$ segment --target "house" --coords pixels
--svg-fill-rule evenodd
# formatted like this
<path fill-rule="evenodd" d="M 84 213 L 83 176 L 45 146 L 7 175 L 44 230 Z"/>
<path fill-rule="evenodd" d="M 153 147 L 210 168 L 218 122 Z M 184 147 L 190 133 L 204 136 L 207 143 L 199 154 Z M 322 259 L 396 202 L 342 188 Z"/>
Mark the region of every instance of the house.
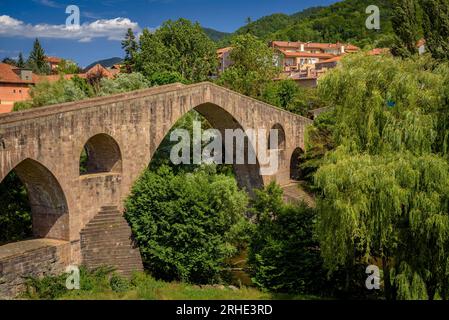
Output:
<path fill-rule="evenodd" d="M 421 39 L 417 42 L 416 46 L 418 49 L 418 53 L 421 55 L 425 53 L 426 51 L 426 41 L 425 39 Z"/>
<path fill-rule="evenodd" d="M 29 88 L 36 83 L 39 78 L 28 69 L 21 69 L 4 63 L 0 63 L 0 113 L 6 113 L 11 111 L 15 102 L 29 99 Z"/>
<path fill-rule="evenodd" d="M 359 48 L 350 44 L 334 43 L 336 44 L 328 43 L 294 42 L 278 41 L 274 41 L 269 45 L 276 50 L 278 54 L 277 62 L 280 67 L 282 67 L 284 72 L 300 71 L 307 68 L 313 68 L 316 63 L 320 63 L 327 60 L 350 53 L 356 52 L 360 50 Z"/>
<path fill-rule="evenodd" d="M 217 50 L 217 54 L 219 61 L 219 72 L 224 72 L 225 69 L 229 67 L 232 63 L 232 62 L 230 58 L 230 53 L 232 49 L 232 47 L 225 47 L 227 48 L 222 48 Z"/>
<path fill-rule="evenodd" d="M 105 77 L 111 79 L 120 73 L 120 68 L 105 68 L 99 64 L 95 65 L 84 73 L 76 74 L 68 74 L 38 75 L 33 73 L 31 69 L 19 68 L 4 63 L 0 63 L 0 113 L 7 113 L 12 111 L 15 102 L 28 100 L 31 98 L 29 92 L 32 87 L 38 83 L 43 82 L 55 82 L 62 78 L 67 80 L 71 79 L 75 76 L 79 76 L 81 78 L 88 79 L 91 77 Z"/>
<path fill-rule="evenodd" d="M 48 56 L 44 58 L 46 59 L 45 60 L 50 66 L 50 70 L 53 72 L 57 72 L 57 69 L 62 60 L 61 58 Z"/>

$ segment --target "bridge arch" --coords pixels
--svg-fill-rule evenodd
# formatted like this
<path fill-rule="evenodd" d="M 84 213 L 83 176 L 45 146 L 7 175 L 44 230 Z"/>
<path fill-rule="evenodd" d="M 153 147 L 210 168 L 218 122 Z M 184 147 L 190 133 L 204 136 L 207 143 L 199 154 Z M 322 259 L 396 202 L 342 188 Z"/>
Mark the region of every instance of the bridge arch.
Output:
<path fill-rule="evenodd" d="M 260 189 L 264 185 L 262 177 L 260 174 L 260 166 L 257 157 L 257 149 L 246 136 L 244 146 L 245 164 L 234 164 L 233 167 L 234 171 L 239 187 L 246 189 L 251 195 L 254 189 Z M 221 132 L 224 144 L 225 130 L 228 129 L 236 130 L 240 129 L 244 131 L 248 129 L 258 129 L 256 128 L 249 128 L 239 121 L 229 112 L 222 107 L 216 104 L 208 102 L 197 106 L 194 109 L 207 119 L 211 126 Z M 256 155 L 256 163 L 250 164 L 248 156 L 250 152 Z M 235 145 L 233 148 L 234 156 L 235 158 Z"/>
<path fill-rule="evenodd" d="M 104 133 L 100 133 L 93 136 L 86 142 L 80 156 L 80 175 L 113 172 L 118 173 L 122 172 L 122 156 L 120 147 L 116 140 L 109 135 Z"/>
<path fill-rule="evenodd" d="M 244 124 L 233 116 L 231 112 L 222 107 L 217 104 L 210 102 L 202 103 L 186 110 L 174 119 L 172 119 L 170 126 L 167 126 L 162 134 L 153 133 L 157 138 L 155 147 L 158 149 L 166 136 L 169 134 L 178 120 L 192 110 L 196 111 L 208 121 L 212 128 L 216 129 L 221 133 L 223 140 L 223 147 L 225 144 L 226 129 L 237 130 L 241 129 L 244 133 L 249 128 Z M 245 164 L 233 164 L 234 171 L 239 187 L 246 189 L 251 195 L 254 189 L 262 188 L 264 184 L 262 177 L 260 174 L 260 167 L 257 158 L 257 151 L 248 138 L 249 137 L 245 137 L 244 146 Z M 248 162 L 248 155 L 251 150 L 256 157 L 256 163 L 250 164 Z M 235 138 L 233 150 L 235 158 L 237 142 Z M 225 160 L 225 149 L 223 149 L 223 160 Z M 151 158 L 155 155 L 153 151 Z"/>
<path fill-rule="evenodd" d="M 300 166 L 301 161 L 301 157 L 304 153 L 304 151 L 299 147 L 293 150 L 290 160 L 290 178 L 291 180 L 295 180 L 297 181 L 301 179 L 301 174 L 299 166 Z"/>
<path fill-rule="evenodd" d="M 27 158 L 14 167 L 11 171 L 15 172 L 27 190 L 29 203 L 31 210 L 33 236 L 37 238 L 48 238 L 64 240 L 69 240 L 69 221 L 67 200 L 63 191 L 58 181 L 51 171 L 39 162 L 30 158 Z"/>

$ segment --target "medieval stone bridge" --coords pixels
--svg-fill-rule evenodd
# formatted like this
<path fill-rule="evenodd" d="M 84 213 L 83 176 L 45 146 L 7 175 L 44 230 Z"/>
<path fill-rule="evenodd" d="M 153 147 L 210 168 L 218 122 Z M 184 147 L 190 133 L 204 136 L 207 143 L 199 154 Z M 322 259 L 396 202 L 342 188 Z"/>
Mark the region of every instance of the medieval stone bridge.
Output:
<path fill-rule="evenodd" d="M 125 274 L 142 268 L 139 252 L 132 246 L 130 230 L 122 216 L 123 202 L 128 195 L 133 184 L 148 165 L 159 145 L 178 119 L 194 108 L 201 114 L 217 129 L 275 128 L 280 130 L 280 170 L 273 176 L 260 176 L 258 165 L 235 165 L 234 169 L 240 186 L 250 190 L 272 180 L 284 185 L 289 183 L 298 153 L 304 146 L 304 131 L 310 120 L 209 83 L 191 85 L 174 84 L 116 95 L 34 109 L 0 116 L 0 182 L 12 171 L 16 173 L 27 188 L 32 214 L 33 232 L 36 239 L 0 246 L 0 297 L 15 294 L 23 282 L 21 276 L 30 274 L 37 275 L 62 271 L 69 264 L 85 264 L 92 267 L 104 264 L 112 264 Z M 84 149 L 88 152 L 87 173 L 80 174 L 80 155 Z"/>

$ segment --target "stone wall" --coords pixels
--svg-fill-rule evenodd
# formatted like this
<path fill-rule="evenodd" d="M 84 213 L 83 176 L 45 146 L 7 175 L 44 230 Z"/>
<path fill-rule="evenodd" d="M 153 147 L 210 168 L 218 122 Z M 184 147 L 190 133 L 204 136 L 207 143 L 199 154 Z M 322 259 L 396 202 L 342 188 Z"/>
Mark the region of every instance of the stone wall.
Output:
<path fill-rule="evenodd" d="M 70 245 L 68 242 L 48 239 L 37 239 L 10 244 L 0 247 L 0 299 L 5 299 L 14 298 L 25 289 L 25 285 L 26 277 L 32 276 L 35 277 L 41 277 L 47 275 L 56 275 L 64 272 L 66 267 L 70 262 Z"/>

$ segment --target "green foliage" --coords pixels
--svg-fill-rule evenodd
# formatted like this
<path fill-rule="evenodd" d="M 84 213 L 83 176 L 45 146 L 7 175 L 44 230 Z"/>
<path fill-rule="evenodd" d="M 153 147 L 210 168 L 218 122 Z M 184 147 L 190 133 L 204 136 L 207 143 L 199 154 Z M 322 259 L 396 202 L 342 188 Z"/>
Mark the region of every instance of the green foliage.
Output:
<path fill-rule="evenodd" d="M 25 110 L 30 109 L 33 107 L 33 103 L 30 101 L 17 101 L 19 102 L 15 102 L 13 107 L 13 111 L 21 111 Z"/>
<path fill-rule="evenodd" d="M 416 42 L 418 39 L 418 33 L 417 35 L 418 28 L 416 0 L 394 0 L 393 14 L 392 19 L 392 25 L 396 35 L 395 40 L 395 44 L 392 48 L 392 54 L 403 57 L 408 57 L 417 53 Z"/>
<path fill-rule="evenodd" d="M 447 0 L 420 0 L 423 12 L 424 12 L 423 18 L 424 32 L 424 36 L 426 40 L 426 46 L 435 59 L 449 61 L 449 4 Z"/>
<path fill-rule="evenodd" d="M 125 51 L 125 58 L 124 60 L 125 68 L 127 72 L 131 72 L 135 66 L 138 47 L 138 42 L 137 44 L 136 38 L 132 29 L 128 28 L 125 38 L 122 42 L 122 47 Z"/>
<path fill-rule="evenodd" d="M 32 228 L 31 209 L 29 205 L 27 190 L 18 177 L 15 172 L 11 172 L 0 184 L 0 208 L 2 208 L 0 214 L 0 245 L 4 243 L 23 240 L 32 236 Z"/>
<path fill-rule="evenodd" d="M 32 99 L 32 103 L 33 107 L 39 107 L 48 105 L 81 100 L 86 99 L 87 97 L 86 93 L 79 88 L 74 82 L 70 80 L 66 80 L 62 78 L 57 81 L 52 83 L 48 82 L 41 82 L 35 85 L 30 91 L 30 95 Z"/>
<path fill-rule="evenodd" d="M 114 94 L 127 92 L 136 90 L 148 88 L 150 85 L 149 81 L 140 73 L 134 72 L 129 74 L 123 73 L 118 74 L 116 78 L 112 79 L 102 78 L 100 84 L 100 88 L 98 94 L 100 96 L 105 96 Z"/>
<path fill-rule="evenodd" d="M 314 184 L 314 175 L 318 169 L 325 161 L 324 156 L 330 151 L 334 149 L 335 145 L 333 137 L 333 132 L 335 125 L 335 113 L 331 110 L 321 114 L 314 119 L 313 125 L 306 128 L 305 141 L 306 139 L 306 149 L 304 154 L 302 157 L 300 165 L 300 169 L 302 176 L 302 180 L 306 181 L 310 189 L 315 190 L 316 186 Z"/>
<path fill-rule="evenodd" d="M 448 297 L 448 278 L 447 267 L 449 259 L 449 196 L 449 166 L 447 160 L 447 65 L 437 65 L 427 57 L 406 60 L 396 59 L 387 56 L 373 57 L 355 55 L 342 61 L 343 67 L 332 70 L 321 79 L 319 89 L 329 104 L 335 107 L 334 141 L 338 146 L 336 150 L 327 154 L 325 161 L 316 174 L 315 181 L 320 192 L 318 201 L 319 219 L 317 228 L 322 252 L 327 267 L 334 271 L 349 268 L 357 263 L 378 264 L 383 269 L 386 298 L 391 299 Z"/>
<path fill-rule="evenodd" d="M 109 291 L 119 293 L 129 290 L 131 286 L 130 282 L 122 277 L 115 273 L 113 268 L 105 266 L 93 270 L 89 270 L 84 267 L 80 267 L 80 289 L 71 291 L 67 289 L 66 284 L 67 274 L 53 275 L 48 275 L 41 277 L 28 277 L 25 282 L 26 286 L 26 290 L 22 294 L 22 298 L 34 299 L 51 300 L 60 299 L 64 297 L 74 297 L 100 292 L 104 292 Z"/>
<path fill-rule="evenodd" d="M 131 226 L 136 241 L 139 246 L 145 265 L 152 274 L 158 278 L 174 280 L 180 280 L 197 283 L 209 283 L 217 280 L 223 267 L 224 261 L 235 253 L 238 240 L 230 237 L 236 233 L 232 228 L 243 220 L 247 202 L 247 196 L 243 191 L 239 191 L 235 179 L 222 175 L 218 175 L 203 169 L 190 173 L 174 175 L 170 167 L 162 166 L 155 172 L 146 170 L 142 176 L 134 186 L 131 194 L 126 203 L 126 217 Z"/>
<path fill-rule="evenodd" d="M 150 78 L 156 73 L 173 72 L 177 72 L 185 79 L 189 81 L 196 82 L 207 80 L 209 76 L 216 72 L 218 61 L 216 55 L 214 43 L 208 37 L 198 23 L 194 24 L 188 20 L 184 19 L 180 19 L 176 21 L 169 20 L 165 22 L 153 33 L 146 29 L 144 30 L 139 42 L 139 50 L 136 57 L 136 71 L 142 72 L 146 77 Z"/>
<path fill-rule="evenodd" d="M 81 268 L 80 271 L 80 290 L 72 290 L 70 291 L 65 288 L 65 281 L 66 275 L 54 276 L 47 276 L 43 278 L 34 278 L 28 281 L 28 290 L 19 298 L 49 300 L 47 299 L 70 300 L 180 300 L 231 300 L 288 299 L 316 299 L 316 297 L 294 296 L 288 296 L 284 295 L 280 296 L 264 293 L 254 288 L 247 288 L 243 287 L 236 291 L 222 286 L 204 286 L 192 285 L 184 283 L 169 283 L 157 280 L 147 274 L 139 272 L 134 273 L 130 280 L 121 277 L 115 274 L 111 274 L 111 268 L 102 268 L 91 271 Z"/>
<path fill-rule="evenodd" d="M 35 277 L 28 277 L 25 282 L 26 286 L 26 290 L 23 294 L 23 297 L 31 299 L 53 300 L 60 297 L 67 292 L 66 283 L 66 274 L 62 274 L 58 276 L 45 276 L 41 278 Z"/>
<path fill-rule="evenodd" d="M 248 96 L 257 97 L 261 96 L 264 86 L 277 76 L 279 71 L 273 64 L 274 58 L 274 52 L 262 41 L 249 33 L 244 35 L 236 36 L 232 41 L 231 45 L 233 48 L 230 55 L 230 59 L 234 63 L 222 73 L 218 82 L 222 85 Z"/>
<path fill-rule="evenodd" d="M 251 239 L 249 261 L 253 269 L 254 276 L 253 280 L 255 284 L 262 288 L 273 292 L 292 293 L 322 293 L 325 288 L 326 274 L 323 268 L 318 244 L 314 236 L 314 229 L 316 218 L 315 210 L 307 207 L 303 204 L 295 205 L 287 205 L 283 203 L 282 190 L 272 182 L 265 190 L 256 192 L 256 197 L 253 203 L 253 209 L 256 214 L 256 230 Z"/>
<path fill-rule="evenodd" d="M 131 285 L 129 281 L 121 276 L 120 276 L 117 274 L 113 274 L 110 279 L 110 286 L 113 291 L 118 293 L 122 293 L 127 291 L 130 289 Z"/>
<path fill-rule="evenodd" d="M 58 73 L 67 74 L 74 74 L 79 73 L 81 72 L 81 68 L 74 62 L 70 60 L 68 60 L 62 59 L 58 65 L 56 69 L 56 70 Z"/>
<path fill-rule="evenodd" d="M 286 28 L 292 21 L 291 17 L 285 14 L 274 14 L 262 18 L 254 22 L 249 21 L 245 26 L 236 31 L 235 35 L 240 35 L 250 33 L 255 36 L 263 38 L 267 33 L 271 33 L 276 31 L 280 29 Z"/>
<path fill-rule="evenodd" d="M 306 88 L 299 86 L 292 80 L 280 80 L 278 81 L 272 81 L 267 83 L 263 89 L 260 99 L 270 104 L 274 105 L 291 112 L 305 116 L 308 116 L 308 112 L 311 110 L 323 107 L 323 103 L 318 94 L 316 88 Z"/>
<path fill-rule="evenodd" d="M 179 83 L 188 84 L 188 81 L 184 78 L 183 78 L 181 74 L 175 71 L 167 71 L 163 72 L 156 72 L 150 76 L 149 80 L 152 85 L 165 85 L 175 83 Z"/>
<path fill-rule="evenodd" d="M 267 41 L 275 40 L 296 41 L 335 42 L 349 42 L 361 46 L 373 46 L 379 41 L 393 35 L 393 29 L 391 24 L 392 6 L 390 0 L 346 0 L 338 2 L 326 7 L 318 7 L 310 8 L 290 16 L 279 14 L 264 17 L 245 26 L 236 31 L 236 34 L 243 34 L 250 32 Z M 381 16 L 381 30 L 368 30 L 364 24 L 368 16 L 365 11 L 369 5 L 376 5 L 380 8 Z"/>
<path fill-rule="evenodd" d="M 93 97 L 95 94 L 94 88 L 93 88 L 87 80 L 87 79 L 82 78 L 77 75 L 74 75 L 71 80 L 75 85 L 77 87 L 82 91 L 83 91 L 86 96 L 89 97 Z"/>
<path fill-rule="evenodd" d="M 44 50 L 40 44 L 39 40 L 36 38 L 31 52 L 28 59 L 27 64 L 33 71 L 34 73 L 39 74 L 50 74 L 50 68 L 49 64 L 45 61 L 45 54 Z"/>

